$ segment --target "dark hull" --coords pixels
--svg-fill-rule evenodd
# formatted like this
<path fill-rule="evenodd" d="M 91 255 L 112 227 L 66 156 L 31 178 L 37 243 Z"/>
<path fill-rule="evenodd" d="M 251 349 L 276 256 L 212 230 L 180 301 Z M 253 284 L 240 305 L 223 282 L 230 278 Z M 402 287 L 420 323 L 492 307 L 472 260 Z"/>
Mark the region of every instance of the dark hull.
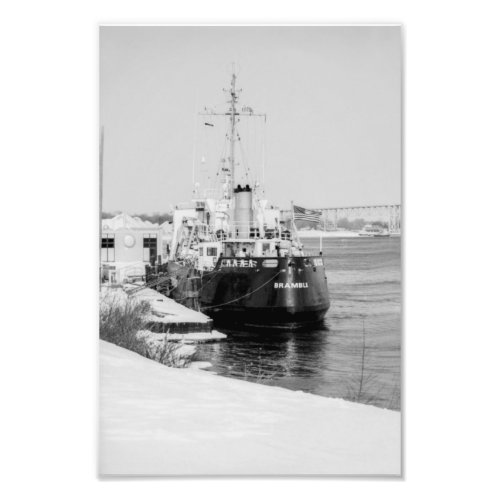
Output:
<path fill-rule="evenodd" d="M 220 258 L 214 271 L 201 276 L 201 285 L 198 297 L 201 311 L 210 316 L 220 325 L 239 325 L 249 327 L 260 327 L 282 329 L 298 329 L 313 325 L 322 321 L 330 305 L 324 266 L 322 257 L 292 257 L 237 259 Z"/>
<path fill-rule="evenodd" d="M 262 329 L 260 328 L 283 330 L 301 330 L 321 324 L 327 311 L 314 311 L 294 313 L 285 312 L 272 309 L 257 309 L 250 311 L 246 309 L 239 311 L 206 312 L 213 318 L 215 324 L 223 328 L 230 328 L 237 326 L 254 329 Z"/>

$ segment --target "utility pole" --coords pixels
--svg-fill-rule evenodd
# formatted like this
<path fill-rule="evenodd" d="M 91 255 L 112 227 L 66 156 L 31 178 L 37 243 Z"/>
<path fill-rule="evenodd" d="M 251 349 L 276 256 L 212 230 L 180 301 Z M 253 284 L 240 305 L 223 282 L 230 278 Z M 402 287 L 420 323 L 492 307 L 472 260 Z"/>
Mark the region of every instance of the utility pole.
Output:
<path fill-rule="evenodd" d="M 102 206 L 103 184 L 103 164 L 104 142 L 104 128 L 102 125 L 100 131 L 99 156 L 99 261 L 101 264 L 102 231 Z M 99 269 L 99 289 L 101 289 L 101 266 L 100 264 Z"/>

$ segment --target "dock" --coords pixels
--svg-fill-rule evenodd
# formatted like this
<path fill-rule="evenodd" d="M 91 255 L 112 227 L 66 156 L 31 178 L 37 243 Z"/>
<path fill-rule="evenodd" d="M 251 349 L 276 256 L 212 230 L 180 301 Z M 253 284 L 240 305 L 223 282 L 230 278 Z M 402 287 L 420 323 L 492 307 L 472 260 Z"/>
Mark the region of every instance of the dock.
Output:
<path fill-rule="evenodd" d="M 205 314 L 188 308 L 152 289 L 148 288 L 144 288 L 134 293 L 134 298 L 148 302 L 151 307 L 151 312 L 147 318 L 146 328 L 158 338 L 162 337 L 172 341 L 181 341 L 185 343 L 195 343 L 214 342 L 226 339 L 226 335 L 213 329 L 213 320 Z"/>

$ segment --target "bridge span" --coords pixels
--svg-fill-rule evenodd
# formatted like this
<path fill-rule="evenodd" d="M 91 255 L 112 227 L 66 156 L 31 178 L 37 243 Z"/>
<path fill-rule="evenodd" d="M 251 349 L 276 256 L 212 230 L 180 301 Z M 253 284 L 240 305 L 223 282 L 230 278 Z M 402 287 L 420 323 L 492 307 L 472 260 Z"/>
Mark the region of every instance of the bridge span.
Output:
<path fill-rule="evenodd" d="M 370 220 L 378 219 L 387 223 L 389 231 L 395 233 L 400 232 L 401 226 L 401 204 L 389 204 L 385 205 L 374 205 L 320 208 L 314 209 L 321 212 L 322 226 L 327 229 L 336 231 L 338 222 L 342 218 L 352 219 L 353 218 L 364 218 Z M 292 216 L 291 210 L 282 210 L 281 213 L 282 220 L 286 221 L 291 220 Z"/>

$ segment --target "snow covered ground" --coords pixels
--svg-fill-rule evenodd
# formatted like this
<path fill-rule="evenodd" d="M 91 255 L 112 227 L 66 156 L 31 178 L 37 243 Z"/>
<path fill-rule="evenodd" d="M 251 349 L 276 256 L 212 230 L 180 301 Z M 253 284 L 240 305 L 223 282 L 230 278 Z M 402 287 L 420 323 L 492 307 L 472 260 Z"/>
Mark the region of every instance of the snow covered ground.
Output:
<path fill-rule="evenodd" d="M 258 474 L 372 474 L 401 475 L 401 413 L 369 406 L 222 377 L 199 370 L 170 368 L 100 340 L 100 447 L 99 468 L 101 475 Z"/>
<path fill-rule="evenodd" d="M 134 298 L 147 301 L 151 305 L 153 314 L 148 318 L 152 321 L 162 322 L 166 323 L 173 322 L 193 322 L 206 323 L 211 320 L 208 316 L 200 312 L 191 309 L 173 300 L 150 288 L 145 288 L 135 293 Z"/>

